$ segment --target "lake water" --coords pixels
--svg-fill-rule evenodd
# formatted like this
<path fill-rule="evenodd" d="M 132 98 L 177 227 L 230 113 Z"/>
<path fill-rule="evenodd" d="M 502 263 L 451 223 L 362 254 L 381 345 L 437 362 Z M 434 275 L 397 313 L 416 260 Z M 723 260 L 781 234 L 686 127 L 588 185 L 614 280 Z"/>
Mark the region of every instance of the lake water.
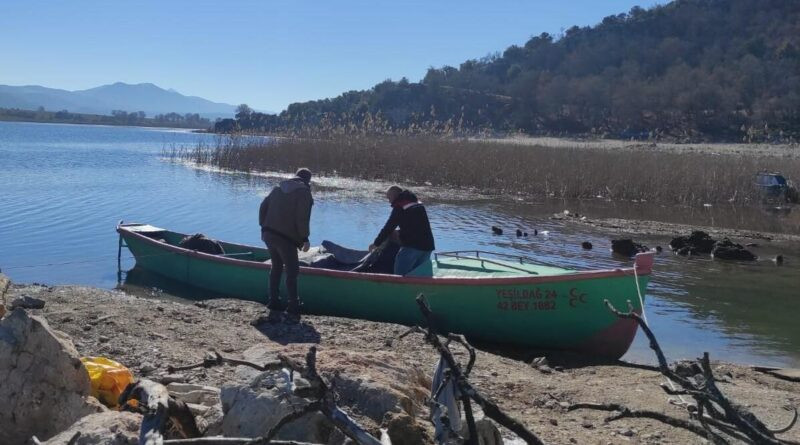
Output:
<path fill-rule="evenodd" d="M 119 220 L 145 222 L 183 232 L 202 232 L 212 237 L 247 244 L 261 244 L 256 212 L 261 199 L 277 181 L 276 177 L 215 172 L 164 161 L 162 149 L 212 141 L 215 136 L 160 129 L 0 122 L 0 269 L 17 282 L 88 285 L 114 289 L 118 284 L 116 224 Z M 665 253 L 657 257 L 653 279 L 647 293 L 646 309 L 650 322 L 669 359 L 692 358 L 708 350 L 714 359 L 775 366 L 800 366 L 800 294 L 800 249 L 790 245 L 771 246 L 767 241 L 755 251 L 765 259 L 782 252 L 788 260 L 781 268 L 766 260 L 750 264 L 733 264 L 699 258 L 687 259 Z M 608 235 L 583 227 L 550 220 L 551 213 L 564 208 L 564 203 L 526 203 L 454 194 L 445 190 L 425 188 L 419 190 L 429 209 L 439 250 L 478 249 L 532 255 L 547 262 L 581 268 L 619 267 L 631 263 L 611 256 Z M 315 178 L 315 204 L 312 217 L 312 245 L 326 238 L 354 248 L 367 248 L 390 211 L 380 192 L 385 184 L 334 178 Z M 673 220 L 681 213 L 672 210 L 582 203 L 596 214 L 627 216 L 656 211 Z M 155 286 L 169 289 L 169 285 L 145 274 L 130 274 L 126 290 L 145 293 Z M 626 359 L 651 362 L 652 355 L 640 334 Z M 667 246 L 668 238 L 639 237 L 643 244 Z M 512 234 L 517 227 L 540 235 L 519 239 Z M 708 211 L 686 216 L 708 225 Z M 129 253 L 123 251 L 123 270 L 131 269 L 134 263 Z M 508 235 L 494 236 L 489 229 L 493 224 L 505 228 Z M 588 252 L 580 248 L 581 241 L 591 241 L 596 248 Z M 766 217 L 764 225 L 777 224 Z M 730 224 L 743 224 L 734 218 Z"/>

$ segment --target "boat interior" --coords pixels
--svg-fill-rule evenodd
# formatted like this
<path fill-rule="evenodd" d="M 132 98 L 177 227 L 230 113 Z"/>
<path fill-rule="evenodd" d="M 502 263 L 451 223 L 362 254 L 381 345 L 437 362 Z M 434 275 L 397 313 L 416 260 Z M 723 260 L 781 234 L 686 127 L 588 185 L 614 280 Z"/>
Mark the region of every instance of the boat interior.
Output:
<path fill-rule="evenodd" d="M 533 259 L 522 256 L 471 250 L 472 251 L 435 252 L 431 262 L 422 265 L 406 276 L 459 278 L 492 277 L 547 276 L 575 273 L 573 270 L 542 264 Z M 396 243 L 389 241 L 372 252 L 347 248 L 330 241 L 323 241 L 321 245 L 310 248 L 308 252 L 298 252 L 301 266 L 323 269 L 381 274 L 392 274 L 396 255 L 400 247 Z M 171 231 L 144 224 L 124 224 L 126 229 L 167 244 L 188 249 L 245 261 L 270 262 L 269 250 L 265 248 L 225 242 L 211 239 L 199 234 L 191 235 Z"/>

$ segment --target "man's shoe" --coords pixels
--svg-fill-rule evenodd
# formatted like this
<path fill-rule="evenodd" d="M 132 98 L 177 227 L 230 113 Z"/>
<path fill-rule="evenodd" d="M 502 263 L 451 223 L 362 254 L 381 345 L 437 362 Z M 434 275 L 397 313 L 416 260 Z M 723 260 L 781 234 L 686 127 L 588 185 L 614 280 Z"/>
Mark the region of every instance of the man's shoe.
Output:
<path fill-rule="evenodd" d="M 283 313 L 281 311 L 271 310 L 267 313 L 263 313 L 249 323 L 253 326 L 257 326 L 265 323 L 272 324 L 280 323 L 283 317 Z"/>
<path fill-rule="evenodd" d="M 293 312 L 287 312 L 285 317 L 284 320 L 286 324 L 299 324 L 301 319 L 301 315 L 299 313 Z"/>
<path fill-rule="evenodd" d="M 270 310 L 266 318 L 266 322 L 272 324 L 280 323 L 284 317 L 284 315 L 283 311 L 275 310 Z"/>

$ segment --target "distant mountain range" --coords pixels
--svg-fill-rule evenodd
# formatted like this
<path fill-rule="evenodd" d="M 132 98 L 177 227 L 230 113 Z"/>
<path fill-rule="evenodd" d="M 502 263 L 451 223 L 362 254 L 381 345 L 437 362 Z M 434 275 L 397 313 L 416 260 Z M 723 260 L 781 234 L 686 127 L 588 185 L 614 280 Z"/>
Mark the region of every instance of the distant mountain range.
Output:
<path fill-rule="evenodd" d="M 149 116 L 173 112 L 182 114 L 195 113 L 207 118 L 232 117 L 235 112 L 235 105 L 213 102 L 200 97 L 183 95 L 174 90 L 165 90 L 151 83 L 129 84 L 119 82 L 85 90 L 71 91 L 35 86 L 16 86 L 0 85 L 0 108 L 16 108 L 33 110 L 43 107 L 49 111 L 67 110 L 74 113 L 111 114 L 112 110 L 121 110 L 129 112 L 143 111 Z"/>

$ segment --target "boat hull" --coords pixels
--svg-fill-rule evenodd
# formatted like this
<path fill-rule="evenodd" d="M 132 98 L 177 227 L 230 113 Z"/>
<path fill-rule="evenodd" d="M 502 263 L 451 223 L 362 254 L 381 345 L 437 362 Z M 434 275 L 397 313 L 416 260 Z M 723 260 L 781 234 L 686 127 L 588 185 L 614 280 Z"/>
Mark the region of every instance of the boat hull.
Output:
<path fill-rule="evenodd" d="M 643 293 L 649 280 L 650 267 L 637 269 L 638 278 L 631 269 L 571 273 L 564 275 L 503 278 L 443 278 L 409 277 L 336 271 L 300 267 L 299 289 L 304 313 L 413 325 L 423 323 L 415 298 L 423 293 L 439 323 L 440 329 L 488 342 L 510 344 L 544 350 L 569 350 L 617 359 L 627 352 L 638 328 L 632 320 L 616 318 L 604 305 L 606 298 L 619 309 L 626 309 L 629 300 L 636 311 L 642 311 L 635 279 L 639 279 L 639 287 Z M 137 267 L 225 296 L 266 303 L 271 264 L 206 254 L 180 248 L 119 227 L 119 234 L 136 259 Z M 226 243 L 226 251 L 257 251 L 263 254 L 265 249 Z"/>

